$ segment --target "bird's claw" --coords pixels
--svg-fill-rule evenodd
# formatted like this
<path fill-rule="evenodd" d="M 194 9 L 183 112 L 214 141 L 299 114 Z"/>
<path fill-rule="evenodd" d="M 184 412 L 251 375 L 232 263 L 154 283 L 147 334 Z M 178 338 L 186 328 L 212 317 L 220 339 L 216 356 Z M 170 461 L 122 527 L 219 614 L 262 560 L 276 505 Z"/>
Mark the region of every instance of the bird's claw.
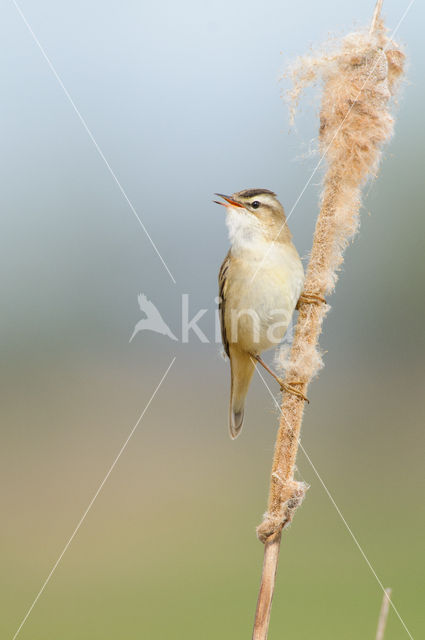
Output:
<path fill-rule="evenodd" d="M 279 381 L 280 385 L 281 391 L 290 393 L 303 400 L 309 404 L 309 399 L 298 389 L 297 389 L 295 385 L 301 385 L 305 383 L 299 381 L 295 381 L 288 383 L 282 380 Z"/>
<path fill-rule="evenodd" d="M 315 305 L 324 304 L 328 304 L 325 298 L 319 294 L 311 293 L 302 293 L 299 298 L 296 307 L 297 310 L 299 310 L 301 304 L 317 304 Z"/>

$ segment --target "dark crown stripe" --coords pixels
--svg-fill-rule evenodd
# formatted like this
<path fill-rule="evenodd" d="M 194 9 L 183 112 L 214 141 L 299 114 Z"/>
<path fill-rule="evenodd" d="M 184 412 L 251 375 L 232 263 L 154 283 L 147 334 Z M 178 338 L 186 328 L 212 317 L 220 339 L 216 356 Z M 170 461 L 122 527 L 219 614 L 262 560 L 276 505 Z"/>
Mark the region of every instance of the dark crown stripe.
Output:
<path fill-rule="evenodd" d="M 268 194 L 273 196 L 277 196 L 276 195 L 273 191 L 266 189 L 249 189 L 239 192 L 238 194 L 240 197 L 249 198 L 261 195 L 262 194 Z"/>

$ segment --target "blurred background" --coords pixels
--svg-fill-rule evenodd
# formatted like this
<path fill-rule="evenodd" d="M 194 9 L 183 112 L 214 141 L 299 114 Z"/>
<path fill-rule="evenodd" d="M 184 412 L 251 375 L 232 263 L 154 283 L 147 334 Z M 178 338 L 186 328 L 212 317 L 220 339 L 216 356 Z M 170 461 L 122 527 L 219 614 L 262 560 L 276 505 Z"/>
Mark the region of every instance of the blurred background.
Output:
<path fill-rule="evenodd" d="M 315 166 L 318 104 L 314 91 L 307 94 L 293 130 L 289 130 L 288 111 L 281 96 L 289 84 L 278 81 L 288 63 L 331 35 L 342 35 L 370 22 L 375 1 L 284 1 L 140 2 L 21 0 L 22 11 L 172 273 L 173 283 L 12 2 L 3 3 L 1 25 L 2 216 L 1 413 L 1 638 L 12 637 L 170 363 L 176 361 L 18 636 L 24 640 L 151 638 L 201 639 L 250 637 L 262 561 L 262 548 L 254 532 L 265 509 L 278 412 L 258 376 L 249 395 L 244 433 L 231 443 L 227 429 L 229 371 L 214 340 L 214 313 L 218 270 L 228 247 L 223 210 L 212 203 L 213 193 L 260 187 L 273 188 L 289 211 Z M 425 633 L 423 528 L 424 524 L 424 299 L 423 132 L 424 76 L 423 3 L 414 3 L 396 36 L 404 44 L 410 64 L 397 111 L 396 132 L 376 181 L 366 186 L 360 234 L 349 249 L 321 340 L 326 366 L 311 388 L 303 428 L 303 444 L 383 584 L 392 587 L 394 602 L 414 639 Z M 270 633 L 272 639 L 374 638 L 382 591 L 304 455 L 298 455 L 299 476 L 312 486 L 283 542 Z M 203 344 L 192 332 L 188 345 L 147 331 L 128 341 L 141 314 L 136 297 L 141 292 L 154 302 L 175 334 L 181 338 L 181 295 L 189 294 L 189 315 L 208 309 L 198 324 L 210 341 Z M 320 177 L 317 173 L 292 215 L 290 225 L 299 252 L 307 258 L 317 213 Z M 384 0 L 384 14 L 390 31 L 396 27 L 409 0 Z M 408 638 L 407 632 L 391 611 L 385 640 Z"/>

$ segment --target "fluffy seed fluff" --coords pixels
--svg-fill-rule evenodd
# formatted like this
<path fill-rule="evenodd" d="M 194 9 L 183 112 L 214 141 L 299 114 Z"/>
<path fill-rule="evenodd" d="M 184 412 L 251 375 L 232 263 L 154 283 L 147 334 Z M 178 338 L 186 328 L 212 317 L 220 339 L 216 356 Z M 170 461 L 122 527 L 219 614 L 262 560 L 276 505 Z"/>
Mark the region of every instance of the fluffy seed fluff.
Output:
<path fill-rule="evenodd" d="M 393 121 L 389 107 L 402 75 L 405 56 L 397 45 L 389 40 L 383 24 L 379 19 L 373 33 L 359 32 L 348 35 L 330 52 L 300 58 L 292 68 L 293 89 L 291 93 L 293 116 L 304 87 L 319 81 L 322 86 L 319 138 L 320 151 L 326 161 L 326 171 L 323 181 L 320 212 L 317 220 L 309 265 L 307 269 L 304 292 L 326 297 L 333 291 L 343 259 L 343 253 L 358 227 L 362 187 L 368 178 L 377 174 L 383 144 L 389 140 L 393 131 Z M 283 526 L 292 519 L 295 509 L 302 500 L 294 499 L 294 468 L 304 407 L 304 402 L 294 395 L 285 394 L 282 404 L 282 414 L 276 443 L 270 488 L 268 510 L 256 533 L 263 542 L 280 533 Z M 303 304 L 300 310 L 291 352 L 284 350 L 278 355 L 279 366 L 286 371 L 286 382 L 302 382 L 301 391 L 306 393 L 309 382 L 323 364 L 317 345 L 324 318 L 329 308 L 326 304 Z"/>
<path fill-rule="evenodd" d="M 333 41 L 331 50 L 309 56 L 300 57 L 291 68 L 289 74 L 294 85 L 289 94 L 291 107 L 290 114 L 292 122 L 302 93 L 307 86 L 320 82 L 323 88 L 320 116 L 319 143 L 320 152 L 326 159 L 327 167 L 321 198 L 322 219 L 316 226 L 315 243 L 307 273 L 306 290 L 328 295 L 333 291 L 343 259 L 343 252 L 358 229 L 361 200 L 361 189 L 367 179 L 377 175 L 383 144 L 390 139 L 393 132 L 393 118 L 388 110 L 388 102 L 394 95 L 403 72 L 404 55 L 400 49 L 389 41 L 383 25 L 380 21 L 375 33 L 359 32 L 349 34 L 340 43 Z M 310 378 L 316 374 L 323 365 L 321 355 L 316 346 L 307 341 L 296 362 L 293 354 L 289 357 L 285 346 L 281 348 L 276 360 L 277 367 L 293 377 L 301 372 Z M 323 307 L 323 316 L 330 307 Z"/>

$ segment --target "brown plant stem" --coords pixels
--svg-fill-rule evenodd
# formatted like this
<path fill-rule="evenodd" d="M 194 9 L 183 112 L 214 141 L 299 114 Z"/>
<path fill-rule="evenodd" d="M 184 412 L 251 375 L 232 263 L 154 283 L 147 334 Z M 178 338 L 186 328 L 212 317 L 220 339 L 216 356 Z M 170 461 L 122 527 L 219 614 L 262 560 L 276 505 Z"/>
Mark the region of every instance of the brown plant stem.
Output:
<path fill-rule="evenodd" d="M 277 569 L 281 537 L 281 532 L 275 538 L 266 541 L 264 547 L 264 554 L 261 585 L 257 604 L 257 608 L 252 639 L 254 640 L 262 640 L 264 637 L 264 629 L 268 629 L 275 581 L 275 576 Z"/>
<path fill-rule="evenodd" d="M 402 75 L 404 55 L 393 45 L 391 49 L 380 16 L 382 0 L 377 1 L 370 34 L 352 34 L 343 40 L 340 51 L 332 56 L 327 55 L 317 58 L 302 59 L 299 67 L 294 74 L 295 84 L 293 95 L 296 101 L 302 88 L 320 76 L 323 80 L 323 89 L 319 136 L 321 149 L 327 161 L 327 170 L 324 178 L 322 196 L 304 288 L 305 296 L 299 307 L 299 314 L 285 379 L 288 389 L 296 382 L 298 389 L 305 397 L 309 383 L 320 367 L 321 361 L 317 346 L 324 318 L 328 310 L 327 304 L 316 302 L 333 291 L 337 277 L 337 272 L 343 261 L 343 252 L 357 228 L 362 186 L 369 175 L 374 175 L 379 163 L 382 145 L 391 137 L 393 121 L 388 110 L 388 103 L 395 90 L 396 80 Z M 286 392 L 282 398 L 280 424 L 277 435 L 273 460 L 267 513 L 257 529 L 258 538 L 264 543 L 264 560 L 252 640 L 267 640 L 271 609 L 282 531 L 291 521 L 304 496 L 307 485 L 294 479 L 296 459 L 305 404 L 301 396 Z"/>
<path fill-rule="evenodd" d="M 376 30 L 380 16 L 382 10 L 383 0 L 377 0 L 370 28 L 370 34 L 371 34 Z"/>
<path fill-rule="evenodd" d="M 384 593 L 380 612 L 376 636 L 376 640 L 383 640 L 387 621 L 390 605 L 392 591 L 391 588 L 387 588 Z"/>

